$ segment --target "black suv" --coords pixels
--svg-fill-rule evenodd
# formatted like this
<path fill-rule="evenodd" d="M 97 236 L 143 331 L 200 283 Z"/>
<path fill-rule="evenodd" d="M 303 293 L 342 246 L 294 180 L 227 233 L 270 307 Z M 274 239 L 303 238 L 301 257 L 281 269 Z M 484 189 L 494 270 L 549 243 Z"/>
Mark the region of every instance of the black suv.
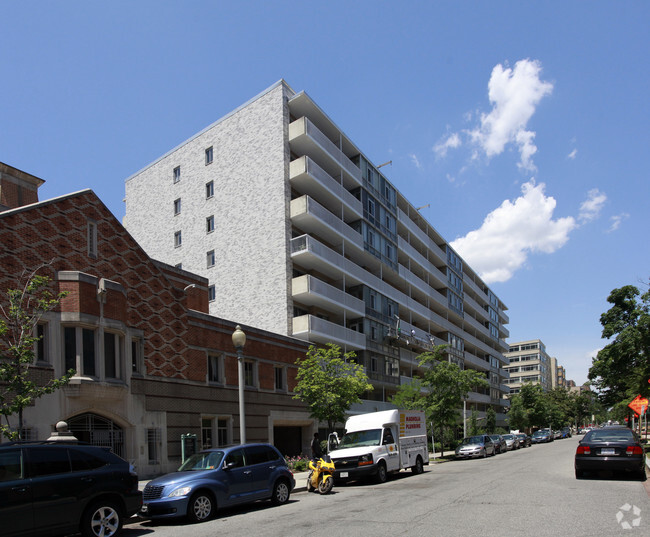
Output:
<path fill-rule="evenodd" d="M 81 532 L 84 537 L 114 537 L 120 532 L 124 519 L 138 512 L 142 503 L 142 495 L 138 488 L 138 479 L 132 465 L 107 449 L 90 445 L 47 442 L 0 443 L 0 532 L 4 537 L 52 535 Z"/>

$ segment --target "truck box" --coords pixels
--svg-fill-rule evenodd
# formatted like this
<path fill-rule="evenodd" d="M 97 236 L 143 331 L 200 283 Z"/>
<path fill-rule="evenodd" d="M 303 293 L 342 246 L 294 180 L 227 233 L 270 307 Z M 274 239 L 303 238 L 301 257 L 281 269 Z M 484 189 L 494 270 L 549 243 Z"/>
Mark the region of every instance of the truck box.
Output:
<path fill-rule="evenodd" d="M 346 432 L 336 447 L 330 450 L 330 456 L 335 465 L 335 480 L 354 480 L 371 476 L 375 477 L 378 482 L 384 482 L 389 474 L 409 468 L 415 473 L 422 473 L 424 465 L 429 465 L 426 431 L 425 413 L 420 411 L 402 410 L 398 409 L 351 416 L 345 423 Z"/>

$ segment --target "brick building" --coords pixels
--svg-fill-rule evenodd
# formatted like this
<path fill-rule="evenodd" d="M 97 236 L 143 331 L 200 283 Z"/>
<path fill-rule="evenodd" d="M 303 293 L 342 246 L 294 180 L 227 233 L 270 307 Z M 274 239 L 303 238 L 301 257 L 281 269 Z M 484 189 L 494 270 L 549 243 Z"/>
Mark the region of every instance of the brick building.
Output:
<path fill-rule="evenodd" d="M 0 301 L 6 304 L 6 293 L 40 265 L 39 274 L 51 276 L 55 290 L 68 292 L 57 311 L 46 314 L 37 328 L 42 338 L 31 373 L 44 380 L 60 376 L 70 368 L 77 372 L 68 386 L 39 400 L 24 412 L 25 434 L 34 438 L 47 438 L 58 420 L 66 420 L 77 437 L 95 444 L 109 445 L 117 453 L 136 463 L 140 476 L 148 476 L 175 469 L 181 457 L 181 434 L 196 434 L 198 447 L 237 442 L 240 436 L 238 402 L 238 363 L 231 337 L 237 323 L 208 314 L 208 281 L 203 277 L 151 259 L 90 189 L 39 202 L 37 189 L 44 181 L 0 162 Z M 246 432 L 247 441 L 270 441 L 287 454 L 307 453 L 310 437 L 316 427 L 305 405 L 293 399 L 297 358 L 306 354 L 307 342 L 242 325 L 248 339 L 243 350 L 245 378 Z"/>

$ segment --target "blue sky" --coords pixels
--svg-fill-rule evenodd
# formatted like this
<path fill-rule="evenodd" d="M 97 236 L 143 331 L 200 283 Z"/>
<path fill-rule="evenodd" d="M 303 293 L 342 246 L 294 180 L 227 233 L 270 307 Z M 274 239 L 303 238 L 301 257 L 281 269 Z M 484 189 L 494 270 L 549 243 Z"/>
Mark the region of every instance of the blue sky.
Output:
<path fill-rule="evenodd" d="M 375 164 L 393 161 L 381 170 L 415 206 L 430 205 L 421 212 L 486 280 L 509 308 L 511 341 L 540 338 L 577 383 L 585 382 L 592 357 L 604 344 L 598 317 L 609 308 L 606 299 L 611 290 L 630 283 L 646 289 L 650 274 L 649 99 L 650 4 L 643 2 L 523 2 L 519 1 L 355 2 L 168 1 L 54 2 L 24 0 L 0 4 L 3 35 L 0 51 L 0 160 L 46 180 L 41 200 L 91 187 L 118 218 L 124 217 L 124 179 L 283 77 L 296 91 L 306 91 Z"/>

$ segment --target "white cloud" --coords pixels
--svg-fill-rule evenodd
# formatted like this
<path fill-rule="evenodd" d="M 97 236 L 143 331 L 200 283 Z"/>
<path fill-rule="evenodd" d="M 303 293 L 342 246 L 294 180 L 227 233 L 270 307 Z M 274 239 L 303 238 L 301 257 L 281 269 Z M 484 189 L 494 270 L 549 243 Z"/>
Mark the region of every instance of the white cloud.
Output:
<path fill-rule="evenodd" d="M 422 170 L 423 168 L 416 154 L 409 154 L 411 161 L 418 170 Z"/>
<path fill-rule="evenodd" d="M 438 157 L 443 158 L 445 157 L 449 149 L 454 149 L 459 147 L 462 143 L 460 136 L 456 133 L 453 133 L 447 137 L 446 140 L 440 142 L 434 146 L 433 150 Z"/>
<path fill-rule="evenodd" d="M 543 182 L 538 185 L 532 180 L 522 185 L 522 195 L 513 202 L 506 200 L 486 217 L 481 227 L 452 242 L 451 246 L 479 273 L 486 283 L 507 281 L 523 266 L 532 252 L 553 253 L 568 241 L 569 234 L 577 225 L 573 217 L 553 219 L 553 212 L 556 206 L 556 200 L 545 195 Z"/>
<path fill-rule="evenodd" d="M 582 203 L 580 207 L 579 218 L 580 222 L 584 223 L 592 221 L 598 217 L 603 206 L 607 199 L 607 196 L 596 188 L 589 191 L 587 200 Z"/>
<path fill-rule="evenodd" d="M 567 158 L 572 160 L 575 159 L 575 158 L 577 154 L 577 149 L 573 149 L 567 156 Z"/>
<path fill-rule="evenodd" d="M 508 144 L 517 144 L 520 154 L 519 167 L 526 170 L 535 170 L 531 157 L 538 151 L 534 142 L 535 132 L 526 129 L 527 125 L 542 98 L 552 92 L 553 84 L 540 80 L 541 65 L 539 61 L 526 59 L 516 62 L 514 69 L 504 68 L 500 63 L 494 67 L 488 84 L 488 97 L 493 106 L 489 114 L 481 114 L 480 125 L 467 132 L 471 139 L 485 154 L 488 158 L 502 153 Z"/>
<path fill-rule="evenodd" d="M 609 229 L 608 228 L 608 232 L 612 232 L 618 230 L 623 220 L 627 219 L 630 215 L 627 213 L 621 213 L 621 214 L 613 216 L 610 219 L 612 223 Z"/>

